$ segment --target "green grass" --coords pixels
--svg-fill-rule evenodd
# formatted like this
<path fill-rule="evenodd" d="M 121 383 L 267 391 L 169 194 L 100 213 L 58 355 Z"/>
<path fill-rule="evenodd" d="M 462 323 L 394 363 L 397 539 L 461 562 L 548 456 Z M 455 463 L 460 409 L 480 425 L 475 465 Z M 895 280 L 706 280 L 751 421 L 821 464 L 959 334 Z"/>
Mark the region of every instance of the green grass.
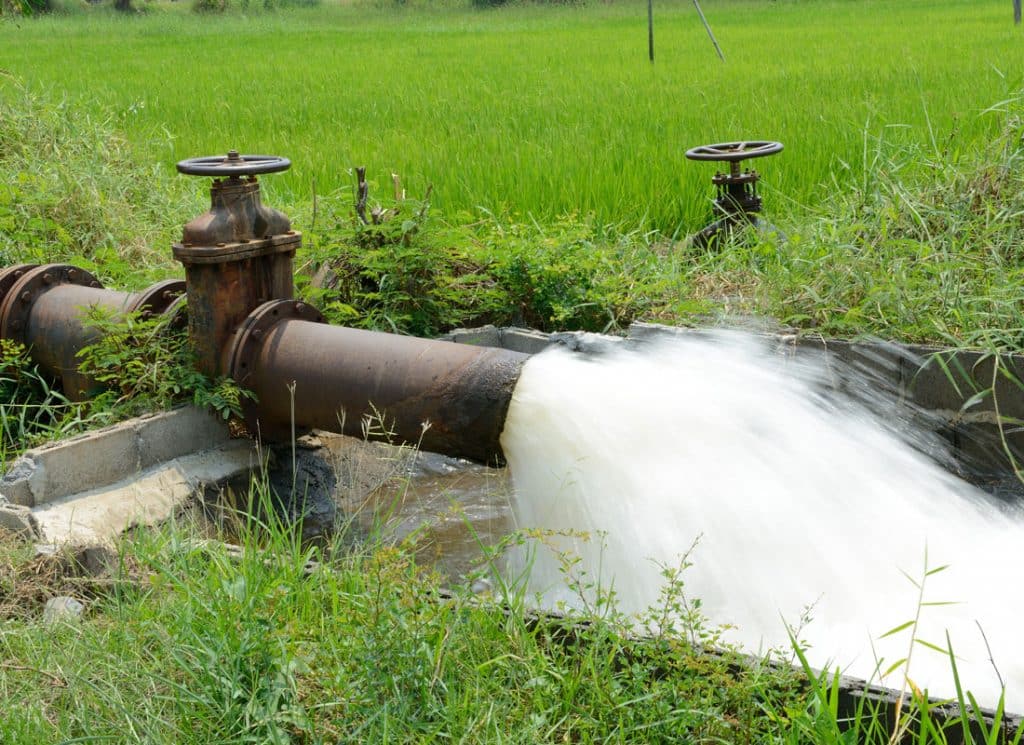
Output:
<path fill-rule="evenodd" d="M 343 534 L 322 549 L 302 549 L 297 530 L 244 517 L 231 530 L 242 549 L 203 538 L 211 529 L 185 520 L 137 532 L 122 542 L 105 575 L 85 575 L 71 554 L 33 558 L 31 549 L 0 534 L 0 697 L 11 702 L 0 722 L 0 741 L 7 743 L 104 742 L 178 745 L 367 742 L 624 743 L 888 743 L 895 726 L 921 743 L 957 742 L 971 718 L 943 720 L 923 701 L 909 695 L 906 716 L 887 725 L 864 699 L 847 711 L 840 702 L 837 677 L 810 669 L 794 637 L 795 652 L 756 659 L 729 652 L 708 656 L 694 642 L 714 643 L 721 636 L 686 598 L 685 572 L 669 572 L 663 598 L 640 620 L 652 636 L 638 640 L 633 622 L 603 603 L 597 616 L 537 617 L 520 592 L 499 584 L 492 595 L 475 597 L 466 585 L 442 592 L 441 578 L 413 562 L 414 544 L 390 546 L 371 536 L 356 548 Z M 54 595 L 70 595 L 86 602 L 84 617 L 48 623 L 42 619 L 42 603 Z M 266 515 L 266 494 L 257 482 L 248 511 Z M 987 742 L 1016 744 L 994 730 Z"/>
<path fill-rule="evenodd" d="M 347 169 L 364 164 L 382 185 L 397 171 L 415 196 L 434 184 L 435 204 L 446 216 L 479 207 L 545 219 L 566 213 L 595 214 L 598 222 L 657 228 L 668 235 L 697 229 L 707 214 L 712 166 L 685 161 L 683 151 L 698 144 L 745 138 L 779 139 L 788 147 L 782 155 L 760 163 L 770 210 L 778 216 L 821 203 L 824 184 L 857 185 L 866 175 L 864 135 L 902 144 L 947 143 L 960 154 L 986 143 L 1002 125 L 985 109 L 1020 92 L 1021 76 L 1012 61 L 1020 55 L 1022 39 L 1003 0 L 708 1 L 705 10 L 728 59 L 720 64 L 691 5 L 682 1 L 656 7 L 657 62 L 647 64 L 645 6 L 633 2 L 575 7 L 520 6 L 491 11 L 363 5 L 241 16 L 212 17 L 162 11 L 125 19 L 104 13 L 0 23 L 0 66 L 33 88 L 67 96 L 96 117 L 107 118 L 135 145 L 134 156 L 170 171 L 176 159 L 237 149 L 286 155 L 294 161 L 292 172 L 267 180 L 277 203 L 292 206 L 351 183 Z"/>
<path fill-rule="evenodd" d="M 240 557 L 217 543 L 199 544 L 187 524 L 139 534 L 124 544 L 113 574 L 97 581 L 82 578 L 66 560 L 37 560 L 0 540 L 0 602 L 0 612 L 0 696 L 22 704 L 7 709 L 0 723 L 0 741 L 26 743 L 67 741 L 172 743 L 483 742 L 668 742 L 683 737 L 761 742 L 777 726 L 764 710 L 765 703 L 795 702 L 796 675 L 756 665 L 741 673 L 729 669 L 735 658 L 706 659 L 672 632 L 644 656 L 630 655 L 625 625 L 610 619 L 581 630 L 559 622 L 535 624 L 514 592 L 482 603 L 463 587 L 442 601 L 438 577 L 412 564 L 408 550 L 375 543 L 355 550 L 340 540 L 323 553 L 299 549 L 290 530 L 247 522 L 241 533 L 245 548 Z M 41 599 L 63 591 L 88 601 L 84 619 L 50 626 L 39 620 Z M 311 573 L 306 562 L 313 556 L 322 561 Z"/>

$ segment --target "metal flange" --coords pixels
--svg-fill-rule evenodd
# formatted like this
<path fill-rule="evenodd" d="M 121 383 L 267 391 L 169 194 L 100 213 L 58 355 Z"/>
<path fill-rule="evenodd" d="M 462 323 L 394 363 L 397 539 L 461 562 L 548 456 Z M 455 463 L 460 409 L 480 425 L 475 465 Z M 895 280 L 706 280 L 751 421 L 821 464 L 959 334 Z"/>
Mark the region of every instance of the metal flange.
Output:
<path fill-rule="evenodd" d="M 34 264 L 19 264 L 10 266 L 0 270 L 0 308 L 2 308 L 7 295 L 15 283 L 21 279 L 28 270 L 34 269 L 38 265 Z"/>
<path fill-rule="evenodd" d="M 219 264 L 285 253 L 292 257 L 301 245 L 301 234 L 297 231 L 289 229 L 286 233 L 259 239 L 243 239 L 235 241 L 218 241 L 214 246 L 198 246 L 191 243 L 178 242 L 172 243 L 172 250 L 175 258 L 187 266 L 191 264 Z"/>
<path fill-rule="evenodd" d="M 174 299 L 167 308 L 161 312 L 169 329 L 179 330 L 183 330 L 187 328 L 188 316 L 187 295 L 183 294 Z"/>
<path fill-rule="evenodd" d="M 286 320 L 299 320 L 317 323 L 325 323 L 324 316 L 313 306 L 297 300 L 278 299 L 265 302 L 248 315 L 236 331 L 225 358 L 228 363 L 225 367 L 228 375 L 244 387 L 245 380 L 255 368 L 263 342 L 276 324 Z"/>
<path fill-rule="evenodd" d="M 186 292 L 186 281 L 178 279 L 161 281 L 132 296 L 124 309 L 126 313 L 139 312 L 145 317 L 150 317 L 162 314 L 180 297 Z"/>
<path fill-rule="evenodd" d="M 49 264 L 35 267 L 26 271 L 10 288 L 0 306 L 0 336 L 24 344 L 24 336 L 32 306 L 38 297 L 53 287 L 64 284 L 71 284 L 99 289 L 103 287 L 96 277 L 83 269 L 68 264 Z"/>

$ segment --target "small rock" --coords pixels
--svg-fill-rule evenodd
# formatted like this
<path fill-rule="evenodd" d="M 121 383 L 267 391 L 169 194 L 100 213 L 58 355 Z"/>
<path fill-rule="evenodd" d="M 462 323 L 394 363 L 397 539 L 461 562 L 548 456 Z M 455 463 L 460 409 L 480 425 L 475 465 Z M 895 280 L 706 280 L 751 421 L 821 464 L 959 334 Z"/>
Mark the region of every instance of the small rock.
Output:
<path fill-rule="evenodd" d="M 15 534 L 20 537 L 27 538 L 35 537 L 36 533 L 30 508 L 21 505 L 9 503 L 4 498 L 0 503 L 0 528 Z"/>
<path fill-rule="evenodd" d="M 101 545 L 79 547 L 75 552 L 75 562 L 86 576 L 97 577 L 104 577 L 115 573 L 119 563 L 118 554 L 111 548 Z"/>
<path fill-rule="evenodd" d="M 56 559 L 61 557 L 61 551 L 57 545 L 49 543 L 34 543 L 34 558 L 39 559 Z"/>
<path fill-rule="evenodd" d="M 309 450 L 317 450 L 324 446 L 323 445 L 322 440 L 317 436 L 312 434 L 308 434 L 299 437 L 295 440 L 297 447 Z"/>
<path fill-rule="evenodd" d="M 52 624 L 62 621 L 69 621 L 76 620 L 83 614 L 85 607 L 81 601 L 68 596 L 57 596 L 49 600 L 45 605 L 43 613 L 43 621 L 48 624 Z"/>

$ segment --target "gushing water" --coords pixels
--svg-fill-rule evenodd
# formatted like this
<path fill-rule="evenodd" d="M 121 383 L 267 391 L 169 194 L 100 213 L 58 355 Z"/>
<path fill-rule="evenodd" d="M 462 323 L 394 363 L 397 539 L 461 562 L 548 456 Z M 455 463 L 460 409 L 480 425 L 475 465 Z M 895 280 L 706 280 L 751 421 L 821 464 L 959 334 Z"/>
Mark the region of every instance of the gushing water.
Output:
<path fill-rule="evenodd" d="M 711 622 L 736 626 L 724 637 L 752 651 L 790 648 L 788 627 L 796 626 L 808 605 L 813 619 L 800 633 L 812 664 L 879 682 L 878 673 L 907 655 L 911 628 L 881 639 L 883 634 L 916 616 L 922 579 L 925 603 L 955 603 L 922 606 L 916 637 L 945 649 L 948 631 L 962 682 L 984 705 L 995 706 L 1000 692 L 998 670 L 1006 684 L 1009 711 L 1024 710 L 1024 634 L 1021 630 L 1024 520 L 936 465 L 858 406 L 840 406 L 822 394 L 819 365 L 787 362 L 744 334 L 724 333 L 591 357 L 558 350 L 538 355 L 527 363 L 514 395 L 502 441 L 515 484 L 514 512 L 518 527 L 566 532 L 549 540 L 580 560 L 570 571 L 614 590 L 621 611 L 637 612 L 655 603 L 663 582 L 659 567 L 675 565 L 696 540 L 684 578 L 686 596 L 700 599 Z M 580 591 L 567 588 L 564 562 L 542 547 L 533 558 L 530 587 L 546 606 L 580 601 Z M 908 677 L 932 695 L 955 695 L 949 659 L 924 645 L 915 645 Z M 901 688 L 903 670 L 898 668 L 880 683 Z M 589 532 L 589 541 L 567 534 Z M 924 578 L 926 570 L 949 567 Z"/>

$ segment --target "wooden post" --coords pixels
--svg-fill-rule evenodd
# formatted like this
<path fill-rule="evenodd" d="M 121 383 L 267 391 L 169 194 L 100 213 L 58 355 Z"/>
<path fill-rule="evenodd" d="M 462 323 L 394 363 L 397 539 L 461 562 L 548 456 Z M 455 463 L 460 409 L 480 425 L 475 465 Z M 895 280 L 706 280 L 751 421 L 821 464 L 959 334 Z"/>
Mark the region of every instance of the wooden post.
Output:
<path fill-rule="evenodd" d="M 653 65 L 654 59 L 654 42 L 653 19 L 653 0 L 648 0 L 647 4 L 648 16 L 648 31 L 649 53 L 649 60 Z M 1015 0 L 1019 4 L 1020 0 Z"/>

